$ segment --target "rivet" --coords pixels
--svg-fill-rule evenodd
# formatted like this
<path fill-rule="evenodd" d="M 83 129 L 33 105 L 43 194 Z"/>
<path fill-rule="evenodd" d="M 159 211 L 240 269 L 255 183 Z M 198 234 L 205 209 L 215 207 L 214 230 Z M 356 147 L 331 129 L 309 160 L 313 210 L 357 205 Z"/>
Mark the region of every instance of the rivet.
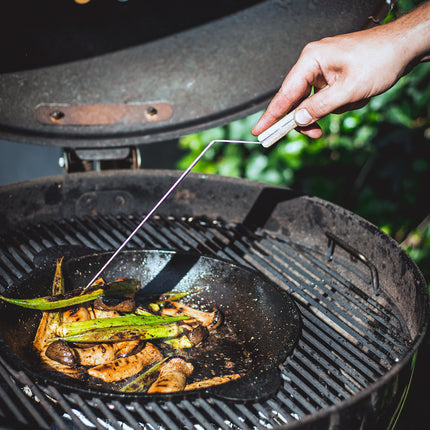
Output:
<path fill-rule="evenodd" d="M 154 116 L 158 114 L 158 111 L 155 107 L 151 106 L 147 108 L 146 113 L 150 116 Z"/>
<path fill-rule="evenodd" d="M 115 195 L 115 204 L 118 206 L 124 206 L 126 202 L 125 197 L 121 195 L 117 195 L 116 197 Z"/>
<path fill-rule="evenodd" d="M 59 110 L 54 110 L 49 114 L 50 118 L 57 121 L 60 120 L 65 117 L 65 113 Z"/>

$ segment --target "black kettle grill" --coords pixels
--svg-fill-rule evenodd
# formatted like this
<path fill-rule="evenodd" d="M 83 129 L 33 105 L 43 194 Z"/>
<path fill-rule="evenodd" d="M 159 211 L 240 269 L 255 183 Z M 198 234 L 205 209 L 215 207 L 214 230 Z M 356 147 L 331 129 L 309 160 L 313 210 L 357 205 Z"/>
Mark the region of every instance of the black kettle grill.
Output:
<path fill-rule="evenodd" d="M 10 7 L 8 37 L 16 43 L 1 46 L 9 61 L 2 64 L 0 78 L 0 137 L 11 141 L 63 147 L 69 173 L 0 187 L 0 285 L 2 294 L 19 294 L 29 280 L 49 276 L 54 259 L 62 252 L 69 261 L 93 259 L 115 250 L 180 174 L 170 170 L 139 170 L 139 146 L 152 142 L 162 146 L 167 140 L 230 121 L 265 107 L 306 42 L 326 36 L 361 29 L 378 21 L 386 12 L 386 1 L 297 1 L 287 0 L 218 2 L 209 6 L 198 1 L 180 7 L 174 2 L 91 2 L 85 4 L 17 1 Z M 97 389 L 76 387 L 38 376 L 2 336 L 0 353 L 0 423 L 6 428 L 223 429 L 299 428 L 303 429 L 390 428 L 403 404 L 412 373 L 411 366 L 428 324 L 428 294 L 424 279 L 408 255 L 389 237 L 364 219 L 334 204 L 280 187 L 238 179 L 192 173 L 130 242 L 126 254 L 179 255 L 194 262 L 209 260 L 237 267 L 270 285 L 281 302 L 285 296 L 301 319 L 295 343 L 284 347 L 278 359 L 263 368 L 270 376 L 248 380 L 251 396 L 240 397 L 246 388 L 228 383 L 218 392 L 206 391 L 171 397 L 120 396 Z M 271 338 L 269 329 L 259 364 L 283 337 Z M 275 305 L 264 309 L 272 325 L 289 322 L 276 317 Z M 186 277 L 180 264 L 171 272 L 179 279 Z M 103 166 L 122 167 L 104 171 Z M 255 324 L 251 317 L 245 327 Z"/>

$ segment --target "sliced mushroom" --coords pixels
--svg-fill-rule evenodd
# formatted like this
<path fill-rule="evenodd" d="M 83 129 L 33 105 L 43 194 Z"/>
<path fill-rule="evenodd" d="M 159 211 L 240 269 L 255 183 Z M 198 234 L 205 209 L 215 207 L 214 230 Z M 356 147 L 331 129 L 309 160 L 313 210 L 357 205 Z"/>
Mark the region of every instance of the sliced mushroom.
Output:
<path fill-rule="evenodd" d="M 62 312 L 61 319 L 62 322 L 73 322 L 90 320 L 93 317 L 91 307 L 87 304 L 82 304 L 70 309 L 68 309 Z M 58 323 L 58 318 L 55 318 L 51 325 L 52 330 L 56 333 L 56 335 L 60 337 L 64 336 L 64 332 L 62 330 L 62 325 Z"/>
<path fill-rule="evenodd" d="M 88 374 L 96 378 L 101 379 L 106 382 L 112 382 L 122 380 L 139 373 L 143 368 L 163 359 L 163 357 L 159 350 L 153 345 L 151 343 L 147 342 L 145 346 L 141 351 L 134 355 L 117 359 L 107 363 L 88 369 Z"/>
<path fill-rule="evenodd" d="M 67 365 L 65 366 L 75 367 L 79 364 L 74 351 L 71 347 L 61 340 L 57 340 L 51 343 L 50 343 L 45 352 L 46 356 L 50 359 L 62 364 Z"/>
<path fill-rule="evenodd" d="M 136 306 L 135 302 L 134 297 L 127 297 L 100 297 L 95 300 L 93 305 L 95 309 L 106 311 L 115 311 L 123 313 L 129 313 L 134 312 Z"/>
<path fill-rule="evenodd" d="M 226 383 L 239 378 L 242 376 L 238 374 L 231 374 L 233 375 L 228 375 L 220 376 L 200 381 L 199 381 L 186 385 L 184 389 L 186 391 L 197 389 L 206 388 Z"/>
<path fill-rule="evenodd" d="M 66 322 L 71 322 L 84 321 L 92 319 L 90 308 L 87 304 L 83 304 L 67 310 L 63 312 L 63 321 Z"/>
<path fill-rule="evenodd" d="M 75 378 L 82 373 L 77 368 L 68 366 L 50 358 L 46 355 L 46 351 L 49 345 L 45 340 L 56 336 L 55 335 L 51 328 L 52 321 L 54 317 L 54 313 L 50 312 L 43 312 L 41 320 L 39 324 L 33 344 L 33 350 L 40 360 L 42 367 L 47 370 L 54 370 Z"/>
<path fill-rule="evenodd" d="M 94 307 L 93 310 L 94 318 L 111 318 L 115 317 L 120 316 L 120 313 L 118 311 L 114 310 L 105 310 L 99 309 Z"/>
<path fill-rule="evenodd" d="M 190 331 L 186 334 L 188 338 L 192 343 L 193 345 L 197 345 L 201 343 L 202 341 L 206 339 L 209 333 L 207 328 L 202 325 L 198 325 L 195 327 Z"/>
<path fill-rule="evenodd" d="M 190 376 L 194 369 L 193 365 L 178 357 L 175 357 L 164 363 L 161 367 L 159 376 L 156 381 L 152 384 L 148 390 L 148 393 L 168 393 L 182 391 L 185 387 L 186 383 L 186 379 Z"/>
<path fill-rule="evenodd" d="M 215 309 L 213 312 L 206 312 L 199 310 L 193 308 L 187 305 L 178 302 L 166 300 L 160 315 L 169 316 L 178 316 L 185 315 L 198 321 L 202 325 L 208 328 L 209 331 L 216 329 L 223 322 L 222 314 L 220 311 Z"/>
<path fill-rule="evenodd" d="M 115 354 L 116 358 L 122 358 L 130 356 L 136 354 L 142 350 L 145 344 L 145 342 L 138 340 L 132 340 L 134 341 L 130 341 L 118 342 L 114 343 L 117 349 Z"/>
<path fill-rule="evenodd" d="M 94 344 L 91 346 L 87 347 L 75 344 L 73 349 L 75 353 L 76 359 L 80 365 L 85 366 L 94 366 L 106 363 L 111 361 L 116 358 L 116 348 L 115 344 L 103 343 L 105 344 Z"/>

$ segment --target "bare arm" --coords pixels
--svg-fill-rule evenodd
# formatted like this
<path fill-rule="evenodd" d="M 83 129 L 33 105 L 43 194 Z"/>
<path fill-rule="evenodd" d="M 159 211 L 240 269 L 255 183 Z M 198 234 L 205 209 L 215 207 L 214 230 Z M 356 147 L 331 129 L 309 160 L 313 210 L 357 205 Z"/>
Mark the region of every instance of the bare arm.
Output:
<path fill-rule="evenodd" d="M 258 135 L 297 106 L 295 121 L 302 126 L 299 131 L 313 138 L 321 137 L 322 132 L 316 121 L 330 113 L 338 113 L 364 106 L 371 97 L 383 93 L 391 87 L 416 64 L 430 59 L 430 2 L 426 2 L 410 13 L 390 23 L 366 30 L 328 38 L 308 44 L 303 50 L 298 60 L 286 77 L 281 87 L 252 131 L 253 134 Z M 313 87 L 316 92 L 309 98 Z"/>

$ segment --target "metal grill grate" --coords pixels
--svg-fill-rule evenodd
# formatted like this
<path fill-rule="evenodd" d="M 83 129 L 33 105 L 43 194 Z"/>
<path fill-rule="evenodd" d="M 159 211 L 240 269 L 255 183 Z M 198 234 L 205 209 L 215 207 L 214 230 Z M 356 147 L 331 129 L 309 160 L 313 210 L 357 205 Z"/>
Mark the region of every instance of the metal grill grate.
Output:
<path fill-rule="evenodd" d="M 24 373 L 16 371 L 0 357 L 0 419 L 9 425 L 20 427 L 37 424 L 40 428 L 159 429 L 235 429 L 276 428 L 297 420 L 355 395 L 386 373 L 408 348 L 410 340 L 399 317 L 382 295 L 371 294 L 377 290 L 374 272 L 368 262 L 363 262 L 342 246 L 336 246 L 329 240 L 328 254 L 264 230 L 253 232 L 240 225 L 226 224 L 218 220 L 157 217 L 150 220 L 135 236 L 129 244 L 128 249 L 166 249 L 188 251 L 193 250 L 203 254 L 221 257 L 257 270 L 291 293 L 296 300 L 303 318 L 303 332 L 297 348 L 281 367 L 283 383 L 278 393 L 267 401 L 242 404 L 231 403 L 211 398 L 188 399 L 172 402 L 125 403 L 85 397 L 80 394 L 59 392 L 54 386 L 40 386 Z M 25 274 L 33 270 L 33 258 L 41 251 L 55 246 L 81 245 L 103 251 L 109 251 L 116 248 L 141 219 L 139 215 L 117 217 L 110 216 L 53 221 L 46 224 L 28 226 L 19 231 L 12 231 L 1 238 L 0 271 L 0 284 L 3 289 L 13 284 Z"/>

